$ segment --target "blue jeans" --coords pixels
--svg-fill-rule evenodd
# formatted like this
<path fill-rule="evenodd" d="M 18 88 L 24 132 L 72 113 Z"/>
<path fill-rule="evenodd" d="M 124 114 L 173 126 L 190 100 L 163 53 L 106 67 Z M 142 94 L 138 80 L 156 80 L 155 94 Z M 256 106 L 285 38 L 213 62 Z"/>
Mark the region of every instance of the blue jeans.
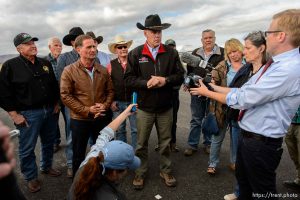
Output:
<path fill-rule="evenodd" d="M 197 149 L 199 143 L 201 131 L 202 122 L 205 115 L 207 100 L 202 98 L 197 97 L 192 95 L 191 98 L 191 102 L 190 106 L 192 115 L 192 118 L 190 122 L 190 131 L 188 139 L 188 143 L 193 149 Z M 203 133 L 203 140 L 204 140 L 203 144 L 206 145 L 210 145 L 211 143 L 211 135 L 209 134 Z"/>
<path fill-rule="evenodd" d="M 129 120 L 131 132 L 131 144 L 134 149 L 136 149 L 137 141 L 137 133 L 136 118 L 136 114 L 132 114 L 134 115 L 128 116 Z M 126 128 L 126 119 L 119 127 L 119 128 L 116 132 L 116 139 L 127 143 Z M 127 107 L 130 103 L 131 102 L 117 101 L 117 107 L 120 109 L 117 111 L 113 112 L 113 119 L 114 119 L 122 113 Z"/>
<path fill-rule="evenodd" d="M 53 153 L 53 147 L 56 134 L 57 123 L 56 121 L 55 114 L 53 114 L 53 107 L 45 107 L 41 109 L 35 109 L 31 110 L 21 111 L 19 113 L 24 116 L 28 124 L 28 128 L 27 126 L 15 125 L 20 130 L 19 143 L 19 155 L 21 172 L 23 173 L 26 181 L 29 181 L 38 178 L 38 173 L 37 169 L 35 152 L 34 152 L 38 137 L 40 135 L 41 147 L 41 152 L 40 169 L 45 171 L 52 167 Z"/>
<path fill-rule="evenodd" d="M 73 150 L 72 147 L 72 132 L 70 126 L 70 109 L 67 107 L 63 105 L 62 106 L 62 111 L 65 123 L 65 132 L 67 145 L 65 151 L 67 163 L 67 167 L 70 168 L 72 168 Z"/>
<path fill-rule="evenodd" d="M 219 129 L 219 131 L 218 135 L 213 135 L 212 137 L 212 141 L 210 150 L 209 161 L 209 167 L 216 167 L 219 162 L 219 157 L 222 144 L 223 141 L 226 133 L 227 127 L 228 124 L 226 123 L 223 128 Z"/>
<path fill-rule="evenodd" d="M 238 123 L 234 121 L 232 121 L 228 124 L 225 124 L 223 129 L 220 129 L 220 130 L 218 135 L 213 135 L 212 137 L 212 141 L 210 153 L 209 167 L 216 167 L 219 162 L 219 157 L 222 144 L 223 141 L 226 133 L 227 126 L 229 125 L 230 129 L 230 139 L 231 137 L 230 144 L 230 160 L 231 164 L 235 164 L 236 160 L 236 155 L 238 143 L 238 138 L 240 134 L 240 129 Z"/>

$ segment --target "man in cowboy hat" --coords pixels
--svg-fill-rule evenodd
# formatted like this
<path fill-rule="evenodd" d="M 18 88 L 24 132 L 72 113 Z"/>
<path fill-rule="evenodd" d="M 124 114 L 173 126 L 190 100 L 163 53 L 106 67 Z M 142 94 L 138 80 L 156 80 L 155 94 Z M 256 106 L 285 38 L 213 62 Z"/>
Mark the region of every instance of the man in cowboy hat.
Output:
<path fill-rule="evenodd" d="M 75 49 L 74 47 L 74 43 L 76 38 L 77 37 L 84 34 L 83 30 L 79 27 L 74 27 L 70 29 L 69 34 L 65 35 L 63 39 L 63 43 L 68 46 L 72 46 L 73 47 L 72 51 L 61 54 L 58 58 L 57 63 L 58 79 L 60 82 L 61 75 L 65 67 L 75 62 L 79 59 L 79 55 Z M 72 146 L 72 136 L 70 128 L 70 109 L 62 104 L 61 108 L 65 122 L 65 131 L 67 143 L 67 147 L 65 153 L 66 153 L 67 163 L 67 177 L 71 178 L 73 177 L 72 164 L 73 151 Z"/>
<path fill-rule="evenodd" d="M 99 60 L 101 65 L 105 67 L 110 63 L 110 56 L 104 52 L 97 50 L 97 57 Z M 94 40 L 96 44 L 96 48 L 103 40 L 103 37 L 101 36 L 96 37 L 94 33 L 92 31 L 88 32 L 85 34 L 91 36 Z"/>
<path fill-rule="evenodd" d="M 147 170 L 148 142 L 153 125 L 155 124 L 159 140 L 160 166 L 160 176 L 164 179 L 166 186 L 176 186 L 176 180 L 171 174 L 171 165 L 169 144 L 171 140 L 172 114 L 172 102 L 169 100 L 172 98 L 173 86 L 180 85 L 183 81 L 183 77 L 184 71 L 179 58 L 178 52 L 171 48 L 166 46 L 161 43 L 162 35 L 162 31 L 172 25 L 165 23 L 161 23 L 160 17 L 157 15 L 149 15 L 145 20 L 145 26 L 137 22 L 137 27 L 143 31 L 146 38 L 145 44 L 138 46 L 129 53 L 128 60 L 128 65 L 124 77 L 126 85 L 136 91 L 138 95 L 137 127 L 138 133 L 138 143 L 136 151 L 136 155 L 141 158 L 141 167 L 136 170 L 136 175 L 133 181 L 134 189 L 143 189 L 144 181 Z"/>
<path fill-rule="evenodd" d="M 40 169 L 43 173 L 53 177 L 60 176 L 61 172 L 52 168 L 53 154 L 53 146 L 56 134 L 56 122 L 55 115 L 58 111 L 59 90 L 57 82 L 50 62 L 44 59 L 37 57 L 37 48 L 35 42 L 39 38 L 33 37 L 26 33 L 20 33 L 14 37 L 14 44 L 20 55 L 5 62 L 2 67 L 0 74 L 1 107 L 8 112 L 15 125 L 20 132 L 19 139 L 19 149 L 20 167 L 28 186 L 29 192 L 38 192 L 41 188 L 41 184 L 38 178 L 38 169 L 36 163 L 35 148 L 38 137 L 40 137 L 41 145 L 41 154 Z"/>
<path fill-rule="evenodd" d="M 116 36 L 113 43 L 108 44 L 108 48 L 110 52 L 117 55 L 117 58 L 113 60 L 107 65 L 107 69 L 111 77 L 114 87 L 115 93 L 114 100 L 111 106 L 111 110 L 113 111 L 113 117 L 114 119 L 124 111 L 131 102 L 131 98 L 132 92 L 129 88 L 125 88 L 125 83 L 123 77 L 127 66 L 128 50 L 132 44 L 133 40 L 127 41 L 121 36 Z M 136 114 L 128 116 L 131 130 L 131 144 L 135 150 L 136 148 L 137 138 L 136 119 Z M 122 141 L 127 142 L 126 131 L 126 121 L 124 121 L 119 128 L 116 133 L 116 139 Z"/>

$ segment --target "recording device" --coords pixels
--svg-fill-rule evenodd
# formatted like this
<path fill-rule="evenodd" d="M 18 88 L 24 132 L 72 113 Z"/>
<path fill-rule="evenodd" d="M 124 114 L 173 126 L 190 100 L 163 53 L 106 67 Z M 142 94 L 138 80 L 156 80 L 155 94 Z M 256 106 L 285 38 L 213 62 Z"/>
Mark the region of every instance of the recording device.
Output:
<path fill-rule="evenodd" d="M 208 84 L 211 83 L 211 76 L 206 76 L 202 78 L 202 77 L 193 73 L 192 73 L 190 74 L 189 75 L 185 77 L 184 81 L 184 85 L 188 88 L 195 88 L 200 87 L 199 80 L 203 80 L 202 81 L 209 90 L 213 90 L 213 88 Z"/>
<path fill-rule="evenodd" d="M 210 71 L 214 68 L 212 64 L 204 60 L 199 57 L 186 52 L 183 52 L 181 56 L 181 58 L 182 62 L 186 63 L 188 65 L 197 68 L 195 67 L 199 67 L 207 70 Z"/>
<path fill-rule="evenodd" d="M 213 89 L 209 84 L 211 81 L 211 72 L 214 68 L 212 64 L 204 60 L 199 57 L 186 52 L 183 52 L 181 56 L 181 60 L 186 63 L 190 66 L 196 68 L 194 71 L 194 73 L 192 73 L 185 77 L 184 84 L 187 88 L 191 88 L 200 87 L 199 82 L 200 78 L 209 90 L 213 90 Z"/>
<path fill-rule="evenodd" d="M 135 92 L 133 92 L 132 97 L 132 104 L 137 104 L 137 93 Z M 137 109 L 136 106 L 133 106 L 131 110 L 131 112 L 136 112 Z"/>

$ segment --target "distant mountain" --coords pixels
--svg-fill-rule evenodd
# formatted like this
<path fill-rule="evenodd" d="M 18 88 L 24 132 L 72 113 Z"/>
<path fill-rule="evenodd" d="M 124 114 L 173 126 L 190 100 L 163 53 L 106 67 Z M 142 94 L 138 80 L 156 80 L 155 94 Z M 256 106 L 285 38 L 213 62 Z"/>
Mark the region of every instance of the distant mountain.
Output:
<path fill-rule="evenodd" d="M 0 55 L 0 64 L 5 62 L 5 61 L 14 57 L 18 56 L 18 54 L 9 54 L 5 55 Z"/>

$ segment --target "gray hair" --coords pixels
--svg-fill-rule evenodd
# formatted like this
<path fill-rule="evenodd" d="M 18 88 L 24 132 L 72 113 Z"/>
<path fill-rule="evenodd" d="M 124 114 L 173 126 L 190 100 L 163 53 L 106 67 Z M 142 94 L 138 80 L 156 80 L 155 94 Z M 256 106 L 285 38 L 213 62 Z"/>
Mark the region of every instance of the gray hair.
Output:
<path fill-rule="evenodd" d="M 50 38 L 49 38 L 48 42 L 48 46 L 52 45 L 53 43 L 53 42 L 57 41 L 61 43 L 60 39 L 57 37 L 52 37 Z"/>
<path fill-rule="evenodd" d="M 215 36 L 215 31 L 211 29 L 206 29 L 202 31 L 202 34 L 208 32 L 212 32 Z"/>
<path fill-rule="evenodd" d="M 265 49 L 263 53 L 262 64 L 265 64 L 267 60 L 266 47 L 266 40 L 263 32 L 261 31 L 256 31 L 249 33 L 244 39 L 245 41 L 248 40 L 256 47 L 258 48 L 262 46 L 263 44 L 265 47 Z"/>

